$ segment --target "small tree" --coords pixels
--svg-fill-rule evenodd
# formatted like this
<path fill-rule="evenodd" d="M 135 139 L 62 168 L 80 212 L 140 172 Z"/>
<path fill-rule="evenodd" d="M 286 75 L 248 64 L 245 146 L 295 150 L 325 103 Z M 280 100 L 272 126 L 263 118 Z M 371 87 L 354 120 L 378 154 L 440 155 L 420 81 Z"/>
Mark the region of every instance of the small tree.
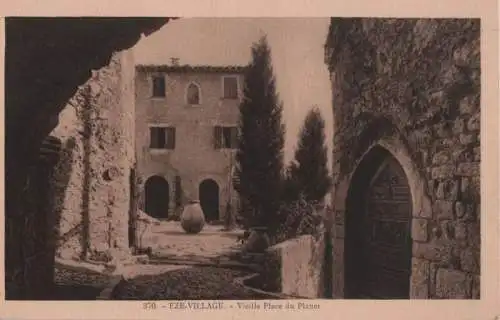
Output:
<path fill-rule="evenodd" d="M 324 121 L 318 108 L 314 107 L 307 115 L 300 133 L 298 144 L 295 153 L 294 161 L 289 165 L 286 180 L 286 186 L 285 199 L 290 200 L 298 199 L 299 195 L 302 195 L 306 201 L 322 201 L 332 185 L 332 181 L 327 166 L 327 147 L 325 143 Z"/>
<path fill-rule="evenodd" d="M 252 60 L 247 69 L 245 75 L 244 97 L 240 107 L 240 133 L 238 149 L 236 155 L 236 174 L 238 178 L 236 189 L 243 199 L 243 203 L 252 206 L 242 211 L 248 227 L 264 226 L 272 231 L 278 223 L 277 218 L 283 180 L 283 163 L 284 133 L 285 129 L 282 123 L 282 105 L 278 98 L 272 66 L 270 50 L 265 35 L 260 41 L 252 46 Z"/>

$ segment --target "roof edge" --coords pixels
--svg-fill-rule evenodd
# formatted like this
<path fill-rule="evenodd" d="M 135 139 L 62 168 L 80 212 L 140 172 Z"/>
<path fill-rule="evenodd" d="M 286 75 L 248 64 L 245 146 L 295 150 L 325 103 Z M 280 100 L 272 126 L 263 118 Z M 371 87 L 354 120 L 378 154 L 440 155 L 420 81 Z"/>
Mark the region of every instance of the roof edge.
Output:
<path fill-rule="evenodd" d="M 235 65 L 231 66 L 221 66 L 199 65 L 181 65 L 177 66 L 169 65 L 154 65 L 140 64 L 136 66 L 136 70 L 140 71 L 151 72 L 160 72 L 181 73 L 185 73 L 189 72 L 196 73 L 242 73 L 246 70 L 247 66 L 239 66 Z"/>

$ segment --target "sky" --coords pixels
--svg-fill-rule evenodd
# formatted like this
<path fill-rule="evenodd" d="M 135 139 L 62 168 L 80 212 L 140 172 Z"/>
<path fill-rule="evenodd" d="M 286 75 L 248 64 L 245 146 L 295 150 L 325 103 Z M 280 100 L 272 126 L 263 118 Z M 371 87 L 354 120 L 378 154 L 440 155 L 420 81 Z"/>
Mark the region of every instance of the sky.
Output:
<path fill-rule="evenodd" d="M 170 64 L 170 57 L 178 57 L 180 64 L 203 65 L 246 65 L 251 59 L 251 45 L 265 34 L 270 46 L 278 94 L 284 105 L 283 118 L 286 127 L 285 146 L 285 162 L 292 159 L 299 132 L 306 114 L 312 106 L 318 106 L 326 122 L 325 131 L 329 148 L 331 148 L 333 126 L 332 122 L 331 91 L 327 67 L 324 61 L 324 52 L 323 48 L 328 30 L 329 18 L 183 18 L 168 23 L 160 30 L 147 37 L 143 37 L 133 49 L 135 64 Z"/>

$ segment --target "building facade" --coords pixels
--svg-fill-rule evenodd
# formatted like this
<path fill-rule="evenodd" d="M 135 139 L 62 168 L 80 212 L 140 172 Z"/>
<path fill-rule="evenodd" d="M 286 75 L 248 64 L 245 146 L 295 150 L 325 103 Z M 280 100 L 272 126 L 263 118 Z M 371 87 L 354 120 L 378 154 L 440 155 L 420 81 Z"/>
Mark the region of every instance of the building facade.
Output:
<path fill-rule="evenodd" d="M 185 203 L 190 200 L 199 200 L 208 221 L 222 220 L 228 207 L 235 212 L 237 204 L 237 196 L 231 182 L 231 174 L 234 166 L 239 117 L 239 106 L 242 96 L 244 67 L 226 67 L 163 65 L 148 66 L 139 64 L 136 68 L 136 139 L 135 144 L 138 174 L 142 182 L 142 193 L 141 209 L 153 217 L 163 219 L 178 217 Z"/>
<path fill-rule="evenodd" d="M 326 61 L 331 74 L 334 120 L 334 145 L 333 162 L 334 182 L 332 204 L 334 209 L 333 248 L 333 293 L 336 298 L 445 299 L 478 299 L 480 295 L 481 216 L 480 211 L 480 108 L 480 19 L 365 19 L 332 18 L 326 49 Z"/>

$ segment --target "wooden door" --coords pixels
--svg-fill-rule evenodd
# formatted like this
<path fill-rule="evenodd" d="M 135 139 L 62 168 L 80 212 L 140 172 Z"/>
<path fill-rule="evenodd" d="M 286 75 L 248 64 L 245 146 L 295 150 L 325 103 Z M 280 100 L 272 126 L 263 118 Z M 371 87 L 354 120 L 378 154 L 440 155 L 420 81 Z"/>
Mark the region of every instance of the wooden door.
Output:
<path fill-rule="evenodd" d="M 364 283 L 361 294 L 371 298 L 400 299 L 409 298 L 409 288 L 411 269 L 411 236 L 410 232 L 411 214 L 411 196 L 407 180 L 404 171 L 394 158 L 389 158 L 383 163 L 371 182 L 365 200 L 365 212 L 363 224 L 364 229 L 362 242 L 363 250 L 363 262 L 365 266 Z"/>
<path fill-rule="evenodd" d="M 355 219 L 350 220 L 353 225 L 348 229 L 351 234 L 347 234 L 350 243 L 348 248 L 350 259 L 349 269 L 350 279 L 350 298 L 365 299 L 409 299 L 411 267 L 411 226 L 412 206 L 410 188 L 404 170 L 394 157 L 387 153 L 377 162 L 375 168 L 365 171 L 372 173 L 357 181 L 366 185 L 356 189 L 364 191 L 356 195 L 359 202 L 354 213 Z"/>

